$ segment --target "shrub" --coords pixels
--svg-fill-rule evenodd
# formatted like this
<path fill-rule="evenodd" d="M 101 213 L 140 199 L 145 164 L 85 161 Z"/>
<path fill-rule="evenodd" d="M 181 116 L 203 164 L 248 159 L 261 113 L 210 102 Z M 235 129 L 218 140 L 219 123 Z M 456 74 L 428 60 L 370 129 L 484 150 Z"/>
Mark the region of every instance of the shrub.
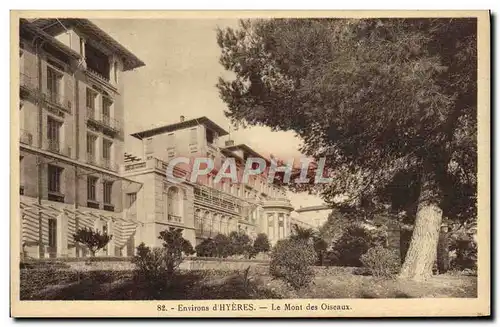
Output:
<path fill-rule="evenodd" d="M 137 250 L 136 255 L 132 258 L 132 262 L 136 267 L 134 271 L 136 278 L 147 283 L 151 287 L 161 290 L 166 286 L 165 282 L 167 277 L 165 261 L 164 259 L 165 255 L 163 248 L 153 248 L 147 247 L 143 242 L 135 249 Z"/>
<path fill-rule="evenodd" d="M 214 257 L 216 252 L 214 239 L 208 238 L 206 239 L 205 239 L 199 244 L 195 247 L 195 249 L 197 256 L 202 257 Z"/>
<path fill-rule="evenodd" d="M 400 266 L 400 261 L 399 257 L 395 251 L 384 247 L 378 244 L 377 246 L 370 248 L 366 253 L 362 255 L 360 259 L 364 267 L 370 272 L 372 276 L 379 277 L 390 277 L 399 272 Z"/>
<path fill-rule="evenodd" d="M 358 267 L 362 265 L 360 258 L 365 253 L 372 247 L 383 242 L 379 234 L 371 232 L 359 225 L 354 224 L 349 226 L 348 226 L 343 234 L 333 246 L 333 250 L 329 257 L 335 260 L 335 264 L 343 266 L 351 266 Z"/>
<path fill-rule="evenodd" d="M 284 240 L 279 240 L 271 252 L 271 258 L 269 270 L 271 275 L 275 277 L 283 280 L 295 289 L 299 289 L 309 285 L 314 276 L 314 271 L 310 268 L 317 261 L 316 253 L 312 245 L 305 240 L 295 239 L 286 239 Z"/>
<path fill-rule="evenodd" d="M 193 254 L 194 251 L 190 242 L 182 237 L 182 229 L 171 228 L 160 233 L 159 239 L 163 240 L 163 248 L 151 248 L 142 243 L 137 247 L 137 253 L 131 261 L 136 267 L 135 272 L 135 276 L 141 280 L 146 281 L 149 286 L 153 287 L 158 291 L 170 287 L 174 274 L 183 260 L 183 256 Z"/>

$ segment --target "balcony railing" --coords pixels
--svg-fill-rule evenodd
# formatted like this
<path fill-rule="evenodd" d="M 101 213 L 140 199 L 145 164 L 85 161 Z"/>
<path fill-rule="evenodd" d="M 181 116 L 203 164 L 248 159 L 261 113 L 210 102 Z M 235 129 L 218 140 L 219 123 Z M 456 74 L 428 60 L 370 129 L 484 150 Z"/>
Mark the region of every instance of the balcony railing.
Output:
<path fill-rule="evenodd" d="M 60 141 L 58 140 L 49 140 L 51 139 L 47 140 L 48 147 L 47 148 L 49 151 L 59 153 L 61 148 L 60 145 Z"/>
<path fill-rule="evenodd" d="M 179 223 L 183 222 L 182 221 L 182 217 L 180 216 L 175 215 L 171 214 L 168 214 L 168 221 Z"/>
<path fill-rule="evenodd" d="M 87 107 L 87 116 L 86 114 L 87 120 L 92 120 L 99 121 L 96 118 L 95 110 L 96 109 L 92 108 Z"/>
<path fill-rule="evenodd" d="M 86 116 L 88 121 L 91 121 L 100 125 L 100 126 L 113 131 L 117 131 L 121 130 L 121 125 L 119 121 L 109 116 L 103 115 L 97 115 L 95 109 L 91 108 L 87 108 L 87 114 Z"/>
<path fill-rule="evenodd" d="M 70 157 L 71 155 L 72 150 L 70 146 L 61 146 L 60 141 L 58 140 L 54 140 L 48 139 L 46 142 L 47 145 L 46 148 L 49 151 Z"/>
<path fill-rule="evenodd" d="M 91 164 L 95 164 L 96 163 L 96 159 L 95 154 L 87 152 L 86 157 L 86 159 L 87 163 Z"/>
<path fill-rule="evenodd" d="M 119 130 L 120 129 L 120 125 L 118 120 L 115 119 L 108 116 L 104 116 L 104 114 L 102 118 L 102 123 L 106 126 L 110 128 L 115 130 Z"/>
<path fill-rule="evenodd" d="M 104 81 L 108 83 L 110 83 L 110 78 L 103 75 L 96 71 L 92 69 L 87 66 L 86 70 L 88 74 L 100 80 Z"/>
<path fill-rule="evenodd" d="M 104 158 L 103 157 L 101 164 L 102 162 L 102 167 L 103 167 L 109 170 L 116 171 L 118 170 L 118 165 L 117 165 L 110 160 L 112 159 Z"/>
<path fill-rule="evenodd" d="M 27 131 L 23 130 L 20 130 L 20 143 L 26 144 L 28 145 L 32 145 L 33 142 L 33 138 L 32 134 Z"/>
<path fill-rule="evenodd" d="M 49 90 L 45 90 L 47 91 L 43 94 L 45 101 L 46 101 L 51 104 L 55 105 L 63 109 L 67 110 L 71 110 L 72 106 L 72 102 L 68 98 L 61 94 L 57 92 Z"/>

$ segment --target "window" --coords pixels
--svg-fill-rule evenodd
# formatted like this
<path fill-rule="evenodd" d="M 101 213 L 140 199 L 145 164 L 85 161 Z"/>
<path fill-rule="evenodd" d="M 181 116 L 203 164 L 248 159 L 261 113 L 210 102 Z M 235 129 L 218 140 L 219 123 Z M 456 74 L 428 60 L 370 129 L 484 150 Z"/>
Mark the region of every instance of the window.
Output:
<path fill-rule="evenodd" d="M 61 193 L 61 177 L 62 171 L 63 169 L 59 167 L 51 165 L 49 165 L 48 168 L 48 191 L 54 193 Z"/>
<path fill-rule="evenodd" d="M 96 187 L 98 178 L 97 177 L 89 176 L 87 178 L 87 199 L 92 201 L 96 201 Z"/>
<path fill-rule="evenodd" d="M 171 159 L 175 157 L 175 134 L 173 133 L 171 133 L 167 135 L 167 153 L 168 159 Z"/>
<path fill-rule="evenodd" d="M 102 98 L 102 114 L 104 119 L 109 119 L 111 116 L 111 107 L 113 103 L 108 97 L 104 96 Z"/>
<path fill-rule="evenodd" d="M 181 222 L 182 220 L 182 199 L 180 191 L 177 187 L 170 187 L 166 195 L 166 201 L 165 203 L 167 207 L 166 209 L 167 217 L 166 217 L 168 221 Z"/>
<path fill-rule="evenodd" d="M 113 183 L 109 181 L 105 181 L 103 184 L 103 202 L 106 204 L 111 204 L 112 198 L 112 189 Z"/>
<path fill-rule="evenodd" d="M 95 145 L 97 138 L 97 136 L 93 134 L 89 133 L 87 135 L 87 158 L 89 162 L 94 162 L 95 158 Z"/>
<path fill-rule="evenodd" d="M 136 213 L 137 215 L 136 208 L 137 193 L 127 193 L 126 196 L 125 203 L 127 210 L 127 216 L 133 219 L 136 219 Z"/>
<path fill-rule="evenodd" d="M 127 193 L 126 202 L 127 209 L 128 208 L 130 208 L 135 205 L 137 198 L 137 193 Z"/>
<path fill-rule="evenodd" d="M 167 135 L 167 148 L 174 148 L 175 146 L 175 135 L 174 133 L 170 133 L 168 134 Z"/>
<path fill-rule="evenodd" d="M 152 143 L 153 145 L 153 139 L 151 138 L 149 138 L 144 141 L 145 154 L 152 154 L 153 152 L 153 148 Z"/>
<path fill-rule="evenodd" d="M 88 43 L 90 42 L 85 42 L 84 46 L 85 48 L 85 57 L 87 68 L 91 71 L 95 72 L 107 81 L 109 81 L 110 77 L 110 64 L 109 57 L 95 47 Z"/>
<path fill-rule="evenodd" d="M 48 116 L 47 121 L 47 136 L 49 144 L 49 150 L 58 152 L 60 148 L 60 129 L 62 125 L 62 123 Z"/>
<path fill-rule="evenodd" d="M 89 88 L 87 88 L 86 91 L 86 104 L 87 108 L 94 110 L 95 108 L 95 106 L 96 92 L 92 90 Z"/>
<path fill-rule="evenodd" d="M 111 159 L 111 151 L 112 143 L 110 140 L 104 139 L 103 140 L 103 158 L 105 161 L 105 162 L 109 163 Z"/>
<path fill-rule="evenodd" d="M 213 144 L 214 142 L 215 136 L 213 131 L 208 129 L 206 129 L 206 140 L 209 144 Z"/>
<path fill-rule="evenodd" d="M 57 247 L 57 220 L 55 219 L 49 219 L 48 222 L 48 246 L 53 249 Z"/>
<path fill-rule="evenodd" d="M 47 66 L 47 88 L 49 99 L 54 102 L 59 102 L 60 94 L 60 86 L 62 78 L 62 74 L 55 69 L 49 66 Z"/>
<path fill-rule="evenodd" d="M 197 128 L 194 128 L 190 129 L 190 145 L 196 145 L 197 143 Z"/>

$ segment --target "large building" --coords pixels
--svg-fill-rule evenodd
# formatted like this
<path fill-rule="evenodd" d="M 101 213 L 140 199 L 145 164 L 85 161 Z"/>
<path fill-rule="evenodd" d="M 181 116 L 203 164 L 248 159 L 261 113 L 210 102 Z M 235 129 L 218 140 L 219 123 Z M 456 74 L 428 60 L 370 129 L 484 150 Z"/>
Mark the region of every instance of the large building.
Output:
<path fill-rule="evenodd" d="M 236 145 L 233 141 L 221 139 L 229 133 L 207 117 L 186 120 L 182 116 L 179 122 L 132 134 L 142 141 L 144 151 L 141 158 L 127 156 L 123 177 L 139 182 L 143 185 L 127 210 L 142 224 L 137 233 L 137 238 L 149 245 L 161 245 L 157 234 L 170 227 L 178 227 L 184 229 L 184 236 L 194 244 L 198 244 L 205 238 L 212 237 L 220 233 L 227 234 L 233 231 L 244 232 L 251 237 L 255 237 L 258 233 L 266 233 L 272 243 L 291 234 L 292 219 L 289 214 L 294 210 L 281 187 L 267 183 L 265 174 L 251 176 L 247 183 L 242 183 L 241 177 L 236 183 L 230 179 L 223 179 L 217 183 L 214 178 L 225 159 L 234 158 L 240 176 L 248 157 L 257 157 L 269 161 L 245 144 Z M 192 182 L 189 178 L 181 183 L 175 183 L 167 178 L 167 166 L 169 161 L 177 157 L 193 158 L 197 157 L 210 158 L 216 163 L 211 173 Z M 176 171 L 181 175 L 189 176 L 191 172 L 189 166 L 178 166 Z"/>
<path fill-rule="evenodd" d="M 142 186 L 136 182 L 122 177 L 120 171 L 124 156 L 124 94 L 123 73 L 145 65 L 137 57 L 95 25 L 86 19 L 21 19 L 19 28 L 20 92 L 19 118 L 20 128 L 20 186 L 21 240 L 22 254 L 31 257 L 82 256 L 86 251 L 73 241 L 73 232 L 82 227 L 94 228 L 113 235 L 112 240 L 100 255 L 131 255 L 134 246 L 133 237 L 138 223 L 122 209 L 126 200 L 125 194 L 137 191 Z"/>
<path fill-rule="evenodd" d="M 88 256 L 86 248 L 73 241 L 75 231 L 87 227 L 113 235 L 112 241 L 97 255 L 133 256 L 135 247 L 142 242 L 154 246 L 160 245 L 159 233 L 169 227 L 180 227 L 193 245 L 218 233 L 244 232 L 253 237 L 262 232 L 268 235 L 272 243 L 289 235 L 295 219 L 289 214 L 294 210 L 281 187 L 266 183 L 266 176 L 254 176 L 246 183 L 213 182 L 215 172 L 194 182 L 173 183 L 166 178 L 166 164 L 175 157 L 188 156 L 211 157 L 219 164 L 226 158 L 234 158 L 241 170 L 248 156 L 264 158 L 245 144 L 224 143 L 222 138 L 229 133 L 206 117 L 188 120 L 132 134 L 143 142 L 144 153 L 137 158 L 124 153 L 124 95 L 123 74 L 145 65 L 136 56 L 87 19 L 20 19 L 20 77 L 19 100 L 20 198 L 21 242 L 22 256 L 34 258 Z M 182 175 L 190 172 L 178 168 Z"/>

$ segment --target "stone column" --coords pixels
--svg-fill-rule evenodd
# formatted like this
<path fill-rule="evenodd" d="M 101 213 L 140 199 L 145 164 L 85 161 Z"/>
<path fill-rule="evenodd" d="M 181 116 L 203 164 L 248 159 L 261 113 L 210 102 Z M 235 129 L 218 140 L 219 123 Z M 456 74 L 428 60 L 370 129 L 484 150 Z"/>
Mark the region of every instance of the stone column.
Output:
<path fill-rule="evenodd" d="M 68 231 L 68 221 L 66 216 L 65 213 L 62 213 L 57 216 L 57 232 L 56 236 L 57 240 L 56 239 L 57 245 L 57 257 L 67 257 L 68 253 L 68 239 L 67 235 Z"/>
<path fill-rule="evenodd" d="M 108 256 L 114 256 L 115 254 L 115 238 L 116 236 L 114 235 L 113 228 L 114 225 L 112 220 L 110 219 L 107 223 L 107 225 L 108 235 L 112 235 L 112 239 L 109 242 L 107 246 L 108 248 Z"/>
<path fill-rule="evenodd" d="M 276 241 L 279 240 L 279 215 L 280 214 L 276 213 L 274 215 L 274 238 Z"/>

